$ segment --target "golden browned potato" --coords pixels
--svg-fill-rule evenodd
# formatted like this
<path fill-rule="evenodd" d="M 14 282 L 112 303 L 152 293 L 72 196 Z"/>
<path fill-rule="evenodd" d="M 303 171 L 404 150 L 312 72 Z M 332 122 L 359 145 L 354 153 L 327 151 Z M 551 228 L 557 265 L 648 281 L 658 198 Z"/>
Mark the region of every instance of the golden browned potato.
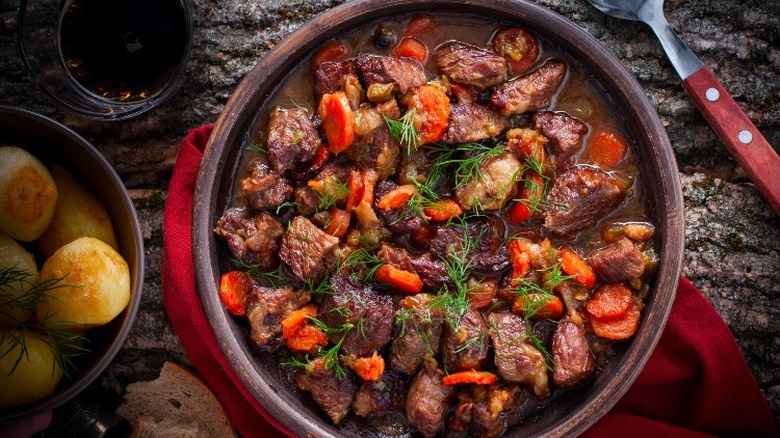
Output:
<path fill-rule="evenodd" d="M 30 242 L 38 238 L 49 224 L 54 213 L 58 194 L 56 186 L 47 169 L 39 160 L 28 152 L 16 146 L 0 146 L 0 230 L 17 240 Z"/>
<path fill-rule="evenodd" d="M 0 232 L 0 270 L 2 281 L 0 285 L 0 329 L 8 329 L 15 328 L 28 319 L 32 313 L 33 305 L 26 306 L 24 296 L 37 282 L 38 276 L 38 269 L 33 255 L 26 250 L 15 240 Z"/>
<path fill-rule="evenodd" d="M 45 262 L 40 274 L 40 281 L 62 279 L 58 287 L 49 291 L 47 299 L 37 305 L 35 310 L 37 318 L 46 326 L 56 327 L 73 331 L 83 330 L 106 324 L 119 315 L 129 302 L 131 292 L 129 268 L 123 257 L 103 241 L 90 237 L 83 237 L 70 242 L 59 249 Z"/>
<path fill-rule="evenodd" d="M 47 397 L 53 393 L 63 374 L 62 370 L 55 359 L 55 351 L 51 345 L 42 338 L 30 332 L 24 332 L 17 330 L 0 331 L 0 389 L 0 410 L 33 402 Z"/>
<path fill-rule="evenodd" d="M 58 249 L 64 245 L 78 238 L 87 236 L 97 238 L 118 251 L 119 249 L 110 218 L 102 203 L 71 174 L 64 167 L 57 165 L 52 165 L 49 171 L 56 185 L 59 194 L 54 215 L 48 227 L 37 241 L 39 247 L 44 258 L 48 258 Z"/>

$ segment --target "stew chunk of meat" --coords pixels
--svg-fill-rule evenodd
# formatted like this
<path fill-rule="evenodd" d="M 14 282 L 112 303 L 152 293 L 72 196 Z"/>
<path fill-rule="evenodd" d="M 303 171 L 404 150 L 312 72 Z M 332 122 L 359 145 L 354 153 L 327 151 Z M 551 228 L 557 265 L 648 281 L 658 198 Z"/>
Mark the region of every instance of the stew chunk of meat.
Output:
<path fill-rule="evenodd" d="M 237 259 L 250 264 L 257 264 L 263 269 L 274 269 L 278 264 L 278 241 L 284 232 L 282 224 L 271 216 L 263 212 L 256 215 L 246 209 L 231 208 L 227 210 L 218 223 L 215 232 L 225 240 L 233 256 Z"/>
<path fill-rule="evenodd" d="M 544 356 L 539 350 L 526 342 L 525 337 L 527 330 L 525 320 L 512 312 L 492 313 L 488 318 L 488 325 L 490 329 L 490 336 L 495 354 L 495 363 L 502 378 L 510 382 L 523 383 L 530 387 L 538 398 L 547 398 L 550 394 L 547 370 Z"/>
<path fill-rule="evenodd" d="M 367 88 L 374 84 L 394 84 L 394 88 L 398 93 L 403 94 L 412 89 L 425 84 L 427 80 L 422 66 L 415 59 L 403 57 L 383 56 L 365 55 L 358 57 L 355 61 L 365 86 Z"/>
<path fill-rule="evenodd" d="M 449 373 L 474 369 L 480 369 L 487 356 L 489 348 L 489 342 L 487 328 L 480 312 L 470 306 L 460 318 L 456 315 L 450 315 L 445 325 L 443 352 L 445 368 Z"/>
<path fill-rule="evenodd" d="M 318 133 L 306 110 L 301 108 L 286 109 L 276 108 L 271 111 L 268 130 L 267 151 L 268 159 L 276 172 L 280 174 L 300 163 L 311 160 L 321 143 Z"/>
<path fill-rule="evenodd" d="M 343 271 L 332 277 L 331 286 L 333 293 L 328 295 L 320 308 L 318 318 L 330 328 L 344 327 L 349 323 L 353 328 L 341 332 L 335 331 L 330 336 L 331 342 L 337 343 L 343 338 L 341 349 L 344 355 L 366 356 L 379 349 L 389 342 L 391 334 L 394 314 L 394 307 L 390 295 L 379 294 L 361 280 L 353 277 Z"/>
<path fill-rule="evenodd" d="M 393 342 L 389 357 L 389 365 L 391 369 L 409 374 L 413 373 L 427 357 L 431 358 L 439 352 L 443 328 L 441 319 L 431 317 L 430 312 L 415 308 L 399 308 L 396 314 L 395 338 Z"/>
<path fill-rule="evenodd" d="M 645 267 L 644 258 L 641 253 L 631 241 L 629 238 L 623 238 L 614 244 L 605 248 L 596 251 L 589 256 L 588 261 L 596 273 L 599 279 L 605 283 L 618 283 L 624 281 L 629 281 L 640 277 L 644 272 Z"/>
<path fill-rule="evenodd" d="M 397 373 L 391 370 L 386 370 L 378 381 L 364 381 L 357 393 L 354 399 L 352 407 L 356 414 L 363 417 L 398 410 L 403 407 L 404 398 L 406 387 L 406 379 Z"/>
<path fill-rule="evenodd" d="M 449 41 L 436 48 L 434 55 L 437 66 L 442 73 L 448 76 L 455 82 L 473 86 L 481 90 L 503 83 L 507 68 L 505 58 L 489 51 L 457 41 Z"/>
<path fill-rule="evenodd" d="M 442 380 L 443 374 L 434 361 L 428 361 L 422 369 L 417 373 L 410 386 L 405 401 L 405 413 L 408 422 L 427 438 L 433 437 L 440 429 L 449 407 L 449 400 L 453 394 L 453 388 L 443 384 Z"/>
<path fill-rule="evenodd" d="M 441 141 L 447 144 L 453 144 L 475 142 L 497 136 L 507 129 L 507 120 L 496 113 L 487 106 L 475 103 L 453 103 L 450 107 L 450 111 L 447 130 L 441 139 Z"/>
<path fill-rule="evenodd" d="M 341 78 L 351 76 L 357 79 L 357 68 L 354 59 L 347 60 L 327 61 L 319 65 L 315 73 L 314 84 L 316 98 L 319 101 L 323 94 L 331 93 L 341 90 Z"/>
<path fill-rule="evenodd" d="M 557 162 L 559 166 L 567 161 L 574 154 L 581 149 L 583 142 L 583 138 L 588 131 L 588 127 L 584 123 L 564 112 L 543 111 L 534 114 L 532 118 L 537 128 L 550 142 L 553 147 Z"/>
<path fill-rule="evenodd" d="M 504 207 L 507 203 L 517 192 L 517 182 L 520 178 L 522 165 L 514 155 L 505 151 L 501 154 L 488 156 L 479 166 L 479 175 L 471 179 L 456 190 L 456 200 L 463 209 L 479 208 L 485 210 L 498 210 Z"/>
<path fill-rule="evenodd" d="M 339 239 L 321 230 L 310 221 L 302 216 L 296 216 L 291 222 L 281 241 L 280 258 L 288 265 L 299 280 L 304 281 L 310 280 L 318 281 L 329 271 L 335 267 L 336 259 L 334 252 L 338 245 Z"/>
<path fill-rule="evenodd" d="M 313 399 L 330 418 L 337 425 L 347 414 L 357 391 L 357 387 L 354 376 L 350 370 L 345 370 L 347 374 L 344 378 L 337 377 L 332 369 L 326 369 L 323 358 L 318 358 L 311 361 L 310 365 L 298 371 L 295 375 L 295 382 L 300 389 L 311 393 Z"/>
<path fill-rule="evenodd" d="M 258 346 L 265 346 L 275 340 L 282 332 L 281 321 L 291 312 L 300 308 L 310 301 L 310 295 L 304 291 L 296 290 L 290 287 L 271 288 L 254 285 L 247 301 L 247 316 L 251 329 L 250 339 Z"/>
<path fill-rule="evenodd" d="M 549 230 L 557 234 L 562 235 L 581 230 L 593 225 L 617 207 L 625 196 L 625 188 L 617 178 L 597 167 L 585 166 L 574 166 L 559 174 L 549 192 L 547 200 L 548 207 L 544 213 L 545 219 L 544 226 Z"/>
<path fill-rule="evenodd" d="M 263 210 L 273 208 L 280 205 L 292 196 L 293 192 L 293 188 L 287 180 L 272 170 L 266 163 L 256 162 L 253 166 L 250 175 L 241 180 L 241 193 L 248 205 L 257 210 Z"/>
<path fill-rule="evenodd" d="M 502 116 L 506 116 L 544 109 L 550 105 L 551 99 L 565 78 L 567 67 L 564 61 L 556 59 L 550 59 L 538 68 L 529 73 L 498 86 L 491 95 L 491 102 Z"/>
<path fill-rule="evenodd" d="M 575 386 L 582 383 L 596 371 L 596 364 L 592 356 L 591 351 L 582 326 L 566 319 L 557 326 L 553 335 L 552 354 L 554 366 L 553 381 L 558 388 L 565 388 Z"/>

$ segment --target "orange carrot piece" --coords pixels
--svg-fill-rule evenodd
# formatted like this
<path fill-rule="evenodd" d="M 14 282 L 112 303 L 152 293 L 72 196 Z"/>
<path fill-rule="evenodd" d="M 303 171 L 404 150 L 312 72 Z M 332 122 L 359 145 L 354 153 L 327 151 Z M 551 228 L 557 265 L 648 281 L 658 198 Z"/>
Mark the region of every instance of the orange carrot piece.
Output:
<path fill-rule="evenodd" d="M 444 385 L 450 386 L 458 384 L 470 384 L 489 385 L 495 383 L 496 375 L 492 373 L 484 371 L 468 370 L 470 371 L 463 371 L 447 375 L 442 380 Z"/>
<path fill-rule="evenodd" d="M 384 210 L 394 209 L 403 207 L 417 192 L 417 188 L 413 185 L 408 184 L 404 185 L 401 185 L 390 191 L 380 198 L 377 203 L 377 207 Z"/>
<path fill-rule="evenodd" d="M 363 174 L 363 191 L 362 202 L 366 202 L 369 206 L 373 204 L 374 198 L 374 192 L 375 186 L 378 180 L 379 174 L 373 169 L 366 169 Z"/>
<path fill-rule="evenodd" d="M 307 325 L 310 317 L 316 316 L 317 312 L 317 308 L 312 305 L 307 305 L 302 308 L 291 312 L 285 316 L 281 323 L 282 329 L 282 338 L 286 339 L 290 337 L 299 329 L 305 325 Z"/>
<path fill-rule="evenodd" d="M 338 60 L 344 58 L 348 54 L 346 47 L 342 44 L 336 41 L 331 41 L 324 46 L 313 56 L 312 61 L 314 68 L 317 69 L 323 62 Z"/>
<path fill-rule="evenodd" d="M 317 346 L 324 346 L 328 344 L 328 338 L 324 331 L 317 327 L 312 325 L 304 325 L 297 330 L 285 340 L 287 347 L 293 350 L 300 351 L 310 352 Z"/>
<path fill-rule="evenodd" d="M 425 33 L 429 32 L 435 28 L 436 24 L 432 19 L 426 16 L 416 16 L 411 18 L 407 24 L 404 31 L 404 35 L 412 35 Z"/>
<path fill-rule="evenodd" d="M 594 134 L 590 139 L 588 145 L 588 157 L 597 164 L 607 167 L 613 167 L 620 163 L 626 155 L 628 147 L 626 141 L 615 131 L 600 131 Z"/>
<path fill-rule="evenodd" d="M 564 308 L 562 300 L 557 295 L 548 296 L 537 293 L 530 293 L 532 294 L 520 295 L 517 296 L 512 306 L 512 311 L 517 314 L 523 316 L 527 316 L 532 320 L 538 321 L 544 319 L 559 319 L 563 316 Z"/>
<path fill-rule="evenodd" d="M 333 208 L 330 212 L 330 220 L 325 229 L 325 232 L 336 237 L 340 237 L 344 235 L 349 228 L 352 215 L 349 211 L 336 208 Z"/>
<path fill-rule="evenodd" d="M 429 53 L 427 47 L 419 39 L 412 37 L 404 37 L 392 51 L 392 55 L 400 57 L 406 57 L 415 59 L 422 64 L 425 64 L 428 58 Z"/>
<path fill-rule="evenodd" d="M 511 71 L 515 74 L 523 73 L 531 67 L 538 58 L 540 51 L 538 39 L 530 32 L 522 28 L 516 27 L 500 30 L 492 40 L 492 47 L 495 52 L 504 56 Z"/>
<path fill-rule="evenodd" d="M 567 275 L 574 276 L 573 281 L 586 287 L 591 288 L 595 286 L 597 281 L 595 273 L 585 260 L 583 259 L 568 247 L 564 247 L 560 253 L 561 264 L 562 269 Z"/>
<path fill-rule="evenodd" d="M 434 202 L 430 205 L 424 208 L 423 207 L 423 212 L 430 220 L 437 221 L 446 221 L 453 218 L 461 216 L 464 213 L 458 203 L 451 199 L 441 199 Z"/>
<path fill-rule="evenodd" d="M 361 172 L 353 169 L 350 173 L 348 181 L 348 186 L 349 194 L 347 197 L 345 210 L 348 212 L 353 212 L 362 199 L 364 191 L 364 186 L 363 177 Z"/>
<path fill-rule="evenodd" d="M 376 381 L 381 377 L 384 372 L 385 366 L 384 358 L 375 351 L 371 357 L 363 357 L 356 359 L 350 368 L 358 374 L 364 381 Z"/>
<path fill-rule="evenodd" d="M 530 269 L 531 265 L 531 258 L 529 252 L 525 250 L 521 241 L 516 239 L 512 239 L 507 244 L 507 249 L 508 257 L 513 268 L 511 276 L 510 285 L 515 286 L 518 284 L 520 279 L 524 278 Z"/>
<path fill-rule="evenodd" d="M 507 214 L 507 220 L 513 224 L 519 224 L 527 221 L 535 214 L 538 209 L 538 205 L 544 193 L 544 181 L 542 177 L 535 173 L 528 174 L 528 176 L 519 200 L 514 201 L 511 205 Z"/>
<path fill-rule="evenodd" d="M 640 299 L 632 299 L 632 303 L 628 310 L 623 316 L 616 318 L 604 318 L 590 317 L 590 323 L 595 334 L 600 337 L 613 340 L 624 340 L 633 336 L 637 331 L 641 315 L 642 303 Z"/>
<path fill-rule="evenodd" d="M 246 316 L 246 302 L 247 296 L 252 286 L 252 281 L 250 276 L 246 272 L 235 270 L 226 273 L 221 276 L 219 289 L 220 297 L 228 312 L 236 316 Z"/>
<path fill-rule="evenodd" d="M 594 317 L 601 318 L 616 318 L 621 317 L 626 314 L 630 307 L 632 299 L 632 292 L 627 286 L 621 283 L 601 285 L 595 292 L 586 305 L 587 312 Z"/>
<path fill-rule="evenodd" d="M 450 103 L 445 91 L 442 87 L 431 85 L 424 85 L 417 88 L 410 98 L 409 109 L 414 108 L 416 112 L 415 119 L 415 123 L 419 122 L 420 130 L 419 135 L 420 145 L 432 143 L 437 141 L 443 136 L 447 129 L 450 110 Z"/>
<path fill-rule="evenodd" d="M 377 282 L 386 283 L 394 287 L 397 292 L 408 294 L 415 294 L 420 292 L 423 288 L 423 284 L 418 274 L 414 272 L 403 270 L 392 265 L 385 263 L 375 270 L 374 278 Z"/>
<path fill-rule="evenodd" d="M 337 92 L 325 94 L 321 98 L 318 110 L 327 139 L 330 151 L 335 154 L 341 152 L 349 147 L 353 143 L 355 134 L 354 135 L 355 116 L 348 99 L 346 95 L 342 90 Z"/>

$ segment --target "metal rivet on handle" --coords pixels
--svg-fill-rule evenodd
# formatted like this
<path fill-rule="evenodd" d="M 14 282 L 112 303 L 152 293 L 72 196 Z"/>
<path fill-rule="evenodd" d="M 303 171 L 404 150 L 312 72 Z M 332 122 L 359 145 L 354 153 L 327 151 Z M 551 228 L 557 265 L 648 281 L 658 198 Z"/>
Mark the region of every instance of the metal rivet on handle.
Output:
<path fill-rule="evenodd" d="M 744 131 L 739 132 L 738 137 L 739 141 L 744 144 L 747 144 L 751 142 L 753 138 L 752 133 L 746 130 L 742 130 Z"/>
<path fill-rule="evenodd" d="M 714 102 L 718 100 L 719 96 L 719 91 L 714 88 L 710 88 L 706 90 L 705 95 L 705 96 L 709 101 Z"/>

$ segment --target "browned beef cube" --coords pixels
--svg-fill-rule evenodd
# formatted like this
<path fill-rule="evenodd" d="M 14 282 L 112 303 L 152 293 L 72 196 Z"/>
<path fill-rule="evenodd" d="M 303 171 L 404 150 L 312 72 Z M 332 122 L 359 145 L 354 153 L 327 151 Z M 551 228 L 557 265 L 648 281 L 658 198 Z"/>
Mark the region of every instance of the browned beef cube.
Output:
<path fill-rule="evenodd" d="M 455 197 L 460 207 L 465 210 L 474 209 L 495 211 L 503 208 L 516 194 L 519 186 L 517 183 L 521 174 L 522 165 L 515 155 L 506 151 L 500 154 L 488 156 L 479 164 L 479 176 L 472 178 L 457 188 Z"/>
<path fill-rule="evenodd" d="M 335 268 L 336 260 L 334 252 L 338 245 L 340 239 L 325 232 L 317 227 L 309 220 L 301 216 L 296 216 L 290 223 L 288 228 L 282 238 L 280 250 L 280 259 L 290 267 L 297 278 L 303 281 L 309 280 L 318 281 L 329 271 Z"/>
<path fill-rule="evenodd" d="M 451 225 L 439 228 L 430 244 L 430 253 L 439 257 L 448 257 L 455 256 L 470 263 L 474 270 L 487 273 L 500 272 L 509 265 L 505 244 L 506 227 L 503 221 L 498 217 L 491 215 L 469 222 L 467 226 L 469 235 L 471 250 L 469 254 L 463 254 L 465 239 L 462 226 Z"/>
<path fill-rule="evenodd" d="M 310 392 L 317 405 L 327 414 L 334 424 L 338 424 L 347 414 L 357 391 L 357 386 L 354 375 L 351 370 L 346 369 L 347 377 L 341 378 L 336 376 L 333 369 L 327 370 L 324 365 L 324 359 L 319 358 L 312 361 L 311 366 L 299 370 L 294 376 L 297 386 L 302 390 Z"/>
<path fill-rule="evenodd" d="M 487 356 L 489 349 L 489 340 L 486 325 L 479 311 L 470 306 L 461 317 L 457 315 L 448 315 L 444 333 L 443 350 L 444 367 L 450 373 L 474 369 L 480 369 Z"/>
<path fill-rule="evenodd" d="M 388 126 L 377 109 L 373 108 L 361 108 L 356 115 L 356 135 L 354 143 L 344 152 L 360 169 L 376 169 L 380 179 L 385 179 L 394 173 L 399 161 L 400 149 L 398 142 L 390 133 Z"/>
<path fill-rule="evenodd" d="M 556 59 L 552 59 L 547 61 L 538 68 L 529 73 L 498 86 L 491 94 L 491 101 L 501 116 L 506 116 L 544 109 L 550 105 L 551 99 L 564 79 L 566 74 L 567 67 L 564 61 Z"/>
<path fill-rule="evenodd" d="M 320 64 L 315 73 L 315 81 L 314 86 L 316 99 L 319 101 L 323 94 L 332 93 L 340 90 L 342 77 L 349 75 L 357 77 L 357 69 L 354 59 L 346 59 L 348 60 L 327 61 Z"/>
<path fill-rule="evenodd" d="M 390 295 L 379 294 L 359 278 L 349 275 L 344 270 L 331 277 L 330 283 L 333 293 L 327 295 L 320 308 L 318 318 L 329 327 L 334 328 L 344 327 L 346 323 L 351 325 L 352 329 L 341 331 L 335 331 L 330 334 L 330 340 L 335 344 L 343 338 L 341 349 L 345 355 L 365 356 L 380 349 L 390 341 L 394 314 L 394 306 Z"/>
<path fill-rule="evenodd" d="M 285 109 L 276 108 L 271 111 L 268 129 L 267 148 L 267 154 L 269 162 L 277 173 L 281 174 L 301 163 L 311 160 L 321 143 L 317 130 L 309 116 L 308 111 L 302 108 Z"/>
<path fill-rule="evenodd" d="M 593 225 L 600 219 L 606 216 L 620 204 L 625 195 L 625 189 L 623 185 L 617 178 L 598 168 L 590 166 L 573 166 L 558 175 L 548 194 L 547 201 L 548 207 L 545 211 L 545 228 L 560 235 L 583 229 Z"/>
<path fill-rule="evenodd" d="M 284 232 L 282 224 L 271 216 L 263 212 L 256 214 L 247 209 L 231 208 L 225 212 L 217 224 L 216 233 L 224 239 L 234 258 L 250 264 L 256 264 L 263 269 L 274 269 L 279 263 L 278 255 L 279 239 Z"/>
<path fill-rule="evenodd" d="M 439 352 L 443 328 L 441 319 L 431 317 L 430 312 L 425 312 L 415 308 L 399 308 L 396 313 L 396 323 L 394 331 L 394 339 L 388 360 L 390 368 L 396 371 L 411 374 L 422 364 L 425 358 L 431 358 Z"/>
<path fill-rule="evenodd" d="M 553 369 L 553 383 L 560 388 L 568 388 L 582 383 L 596 372 L 596 364 L 594 360 L 582 326 L 571 321 L 566 320 L 559 323 L 553 335 L 552 347 Z"/>
<path fill-rule="evenodd" d="M 442 44 L 435 49 L 434 56 L 436 64 L 440 71 L 453 81 L 462 84 L 470 85 L 482 90 L 501 84 L 504 80 L 507 68 L 504 57 L 478 47 L 456 41 L 451 41 Z"/>
<path fill-rule="evenodd" d="M 446 283 L 451 283 L 451 280 L 447 273 L 446 267 L 442 260 L 437 256 L 429 252 L 425 252 L 421 254 L 411 255 L 404 249 L 394 247 L 388 244 L 383 244 L 376 256 L 388 263 L 404 270 L 417 272 L 426 287 L 433 289 L 437 288 Z"/>
<path fill-rule="evenodd" d="M 543 111 L 534 114 L 532 118 L 537 128 L 549 141 L 553 147 L 557 165 L 559 167 L 582 148 L 583 138 L 587 133 L 588 129 L 587 125 L 575 118 L 564 112 Z"/>
<path fill-rule="evenodd" d="M 433 361 L 427 361 L 425 365 L 417 374 L 410 385 L 405 402 L 405 412 L 407 421 L 427 438 L 433 437 L 441 428 L 449 407 L 450 399 L 453 394 L 453 387 L 445 386 L 442 381 L 443 374 Z"/>
<path fill-rule="evenodd" d="M 462 143 L 475 142 L 498 136 L 508 127 L 507 120 L 499 115 L 489 107 L 481 104 L 473 103 L 453 103 L 450 107 L 450 111 L 447 130 L 441 139 L 442 142 L 449 144 L 457 144 Z"/>
<path fill-rule="evenodd" d="M 644 258 L 641 253 L 631 241 L 629 238 L 623 238 L 614 244 L 602 249 L 595 251 L 588 257 L 588 261 L 600 280 L 605 283 L 617 283 L 625 281 L 629 281 L 640 277 L 644 272 L 645 267 Z"/>
<path fill-rule="evenodd" d="M 263 210 L 277 207 L 286 201 L 293 193 L 293 188 L 287 180 L 272 170 L 266 163 L 256 162 L 252 165 L 250 175 L 242 179 L 240 183 L 241 194 L 249 206 L 257 210 Z"/>
<path fill-rule="evenodd" d="M 522 383 L 531 388 L 536 396 L 543 399 L 550 395 L 549 382 L 546 362 L 543 355 L 538 349 L 526 342 L 527 327 L 524 318 L 510 312 L 492 313 L 488 318 L 488 325 L 490 329 L 490 336 L 494 350 L 494 360 L 502 378 L 510 382 Z"/>
<path fill-rule="evenodd" d="M 306 185 L 295 188 L 294 195 L 295 208 L 298 215 L 310 218 L 316 211 L 320 202 L 320 198 L 314 190 Z"/>
<path fill-rule="evenodd" d="M 300 290 L 295 290 L 291 287 L 269 288 L 254 284 L 247 302 L 247 318 L 251 328 L 250 338 L 256 346 L 261 347 L 273 342 L 282 332 L 281 322 L 289 313 L 302 307 L 310 301 L 310 294 Z"/>
<path fill-rule="evenodd" d="M 422 65 L 414 59 L 403 57 L 383 56 L 365 55 L 357 57 L 355 61 L 364 85 L 366 89 L 373 84 L 394 84 L 397 92 L 403 94 L 410 90 L 425 84 L 427 80 Z"/>
<path fill-rule="evenodd" d="M 378 207 L 377 204 L 382 197 L 399 186 L 393 182 L 385 179 L 377 184 L 375 189 L 374 210 L 380 218 L 384 220 L 385 224 L 389 230 L 396 234 L 406 234 L 413 231 L 421 229 L 424 225 L 422 218 L 412 210 L 406 206 L 399 208 L 393 208 L 386 210 Z"/>
<path fill-rule="evenodd" d="M 459 430 L 466 430 L 469 437 L 492 438 L 498 438 L 506 431 L 507 423 L 505 413 L 513 411 L 520 405 L 530 406 L 532 398 L 523 391 L 516 385 L 473 385 L 458 393 L 459 402 L 449 423 L 451 431 L 454 423 Z"/>
<path fill-rule="evenodd" d="M 352 407 L 356 415 L 365 417 L 388 412 L 400 410 L 403 406 L 406 387 L 406 379 L 401 377 L 399 374 L 391 370 L 385 370 L 379 380 L 373 381 L 364 381 L 360 387 L 354 399 Z"/>

